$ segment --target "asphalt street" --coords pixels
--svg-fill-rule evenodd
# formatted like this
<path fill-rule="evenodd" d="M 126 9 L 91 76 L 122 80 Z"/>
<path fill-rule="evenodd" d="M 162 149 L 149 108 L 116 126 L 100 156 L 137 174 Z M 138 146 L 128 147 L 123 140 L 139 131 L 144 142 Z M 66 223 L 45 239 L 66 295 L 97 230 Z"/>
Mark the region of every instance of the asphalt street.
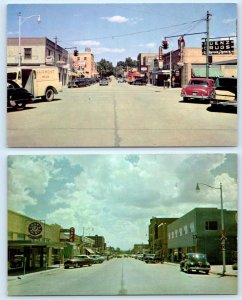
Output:
<path fill-rule="evenodd" d="M 24 111 L 9 111 L 7 115 L 7 138 L 9 147 L 146 147 L 205 146 L 235 146 L 237 142 L 237 114 L 225 112 L 216 112 L 210 111 L 209 104 L 192 102 L 188 103 L 183 102 L 180 96 L 180 88 L 173 89 L 151 86 L 133 86 L 126 83 L 118 83 L 114 78 L 108 86 L 100 86 L 96 84 L 88 87 L 78 88 L 64 88 L 62 93 L 57 94 L 53 102 L 38 102 L 28 105 Z"/>

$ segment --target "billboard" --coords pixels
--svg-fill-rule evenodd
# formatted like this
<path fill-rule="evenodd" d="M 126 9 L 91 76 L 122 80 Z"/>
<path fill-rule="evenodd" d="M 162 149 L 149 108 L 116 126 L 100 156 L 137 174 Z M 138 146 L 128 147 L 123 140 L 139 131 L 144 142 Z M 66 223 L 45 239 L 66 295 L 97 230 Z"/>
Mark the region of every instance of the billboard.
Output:
<path fill-rule="evenodd" d="M 209 41 L 209 53 L 210 55 L 223 54 L 233 54 L 234 50 L 234 40 L 228 39 L 227 40 L 211 41 Z M 205 55 L 206 55 L 206 41 L 204 42 L 202 42 L 202 54 Z"/>

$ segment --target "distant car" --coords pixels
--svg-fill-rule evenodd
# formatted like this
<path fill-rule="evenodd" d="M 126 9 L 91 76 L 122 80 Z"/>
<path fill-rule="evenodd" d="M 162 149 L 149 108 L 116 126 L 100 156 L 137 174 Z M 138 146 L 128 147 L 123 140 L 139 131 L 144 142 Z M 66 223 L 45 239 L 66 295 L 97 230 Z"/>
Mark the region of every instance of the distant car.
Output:
<path fill-rule="evenodd" d="M 223 107 L 230 107 L 238 109 L 237 108 L 237 78 L 233 77 L 220 77 L 216 79 L 215 84 L 215 90 L 212 98 L 210 102 L 212 108 Z"/>
<path fill-rule="evenodd" d="M 104 78 L 100 80 L 99 83 L 100 86 L 108 86 L 109 84 L 109 80 L 108 79 L 104 79 Z"/>
<path fill-rule="evenodd" d="M 86 87 L 86 86 L 90 85 L 89 81 L 84 78 L 78 78 L 80 79 L 75 79 L 69 82 L 68 84 L 68 88 Z"/>
<path fill-rule="evenodd" d="M 181 91 L 181 98 L 182 96 L 184 102 L 189 101 L 187 100 L 193 99 L 205 101 L 209 103 L 213 96 L 215 87 L 214 86 L 214 81 L 213 79 L 201 78 L 192 78 L 189 82 L 187 86 L 183 87 Z"/>
<path fill-rule="evenodd" d="M 206 273 L 207 274 L 209 273 L 210 269 L 210 265 L 208 261 L 207 260 L 206 254 L 200 253 L 187 253 L 184 258 L 180 263 L 180 270 L 189 273 L 193 271 L 196 271 L 197 273 L 201 271 Z"/>
<path fill-rule="evenodd" d="M 117 80 L 118 83 L 124 83 L 125 81 L 123 77 L 119 77 Z"/>
<path fill-rule="evenodd" d="M 135 85 L 146 85 L 147 84 L 147 80 L 144 78 L 136 78 L 133 82 L 132 84 Z"/>
<path fill-rule="evenodd" d="M 80 267 L 87 266 L 91 266 L 93 263 L 94 262 L 92 258 L 91 258 L 87 255 L 76 255 L 71 258 L 67 259 L 64 263 L 64 268 L 67 269 L 71 267 L 75 268 Z"/>
<path fill-rule="evenodd" d="M 31 93 L 25 89 L 20 87 L 16 82 L 9 80 L 7 82 L 7 107 L 14 109 L 24 109 L 26 105 L 27 104 L 32 103 L 35 99 L 32 93 Z"/>
<path fill-rule="evenodd" d="M 159 255 L 155 254 L 148 254 L 144 257 L 144 261 L 147 263 L 158 263 L 162 262 L 162 261 Z"/>
<path fill-rule="evenodd" d="M 95 264 L 99 264 L 104 262 L 105 260 L 105 258 L 103 256 L 99 255 L 89 255 L 89 257 L 93 259 L 93 263 Z"/>

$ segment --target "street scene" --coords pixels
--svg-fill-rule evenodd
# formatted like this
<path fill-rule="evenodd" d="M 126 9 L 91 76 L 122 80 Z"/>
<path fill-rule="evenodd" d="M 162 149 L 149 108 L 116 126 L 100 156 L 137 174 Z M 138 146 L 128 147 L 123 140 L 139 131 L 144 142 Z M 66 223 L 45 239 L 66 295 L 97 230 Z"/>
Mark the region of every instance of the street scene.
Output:
<path fill-rule="evenodd" d="M 237 156 L 233 154 L 136 154 L 119 155 L 14 155 L 8 157 L 8 295 L 14 296 L 43 295 L 216 295 L 236 295 L 238 286 L 237 277 L 238 264 L 237 253 L 237 224 L 238 220 L 237 201 Z"/>
<path fill-rule="evenodd" d="M 223 146 L 235 144 L 237 139 L 237 114 L 230 111 L 213 112 L 209 103 L 200 103 L 196 101 L 184 102 L 180 96 L 181 88 L 170 89 L 162 87 L 129 85 L 128 83 L 120 83 L 113 76 L 108 86 L 100 86 L 98 82 L 90 86 L 77 88 L 64 88 L 51 103 L 38 101 L 28 105 L 24 110 L 13 111 L 10 109 L 8 113 L 8 147 L 16 146 L 21 147 L 46 147 L 50 145 L 56 147 L 143 147 L 148 146 L 152 147 L 163 146 Z"/>
<path fill-rule="evenodd" d="M 203 274 L 188 274 L 180 272 L 179 267 L 175 264 L 146 264 L 145 262 L 132 258 L 114 258 L 99 265 L 94 265 L 90 267 L 79 268 L 68 270 L 61 268 L 57 268 L 50 271 L 44 271 L 39 273 L 11 278 L 8 287 L 9 295 L 23 295 L 27 296 L 36 295 L 59 295 L 63 296 L 72 295 L 111 295 L 115 296 L 130 295 L 199 295 L 203 294 L 210 295 L 230 295 L 236 293 L 237 285 L 237 272 L 233 271 L 230 276 L 222 277 L 216 273 L 217 269 L 208 276 Z"/>
<path fill-rule="evenodd" d="M 7 17 L 7 142 L 9 147 L 110 147 L 237 146 L 237 4 L 223 3 L 208 4 L 206 11 L 203 4 L 168 4 L 162 3 L 114 4 L 33 5 L 8 5 Z M 54 6 L 55 22 L 51 23 Z"/>

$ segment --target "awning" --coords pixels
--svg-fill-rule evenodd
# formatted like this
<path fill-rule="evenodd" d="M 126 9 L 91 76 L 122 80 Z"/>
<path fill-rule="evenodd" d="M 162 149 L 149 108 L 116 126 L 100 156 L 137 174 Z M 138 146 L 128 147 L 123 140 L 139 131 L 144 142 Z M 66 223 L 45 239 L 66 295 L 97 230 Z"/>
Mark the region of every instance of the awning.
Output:
<path fill-rule="evenodd" d="M 94 254 L 95 253 L 92 249 L 88 248 L 85 248 L 86 251 L 90 254 Z"/>
<path fill-rule="evenodd" d="M 192 70 L 192 75 L 195 77 L 200 77 L 205 78 L 206 76 L 206 67 L 193 67 Z M 216 67 L 209 67 L 209 77 L 222 77 L 224 76 L 220 69 Z"/>

